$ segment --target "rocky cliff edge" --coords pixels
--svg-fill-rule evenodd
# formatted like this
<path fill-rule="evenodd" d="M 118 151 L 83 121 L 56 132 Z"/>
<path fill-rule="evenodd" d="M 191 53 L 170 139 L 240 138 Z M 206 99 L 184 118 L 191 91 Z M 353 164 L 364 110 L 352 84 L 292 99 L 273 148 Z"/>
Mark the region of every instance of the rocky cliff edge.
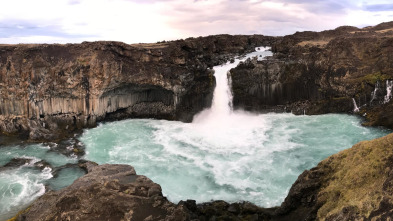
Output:
<path fill-rule="evenodd" d="M 232 57 L 252 50 L 259 45 L 270 45 L 274 38 L 260 35 L 242 36 L 219 35 L 152 44 L 138 44 L 130 45 L 118 42 L 85 42 L 81 44 L 0 45 L 0 132 L 7 135 L 14 134 L 27 139 L 39 141 L 60 139 L 71 135 L 77 130 L 88 127 L 94 127 L 99 121 L 129 118 L 150 118 L 176 120 L 190 122 L 194 114 L 210 106 L 215 85 L 215 81 L 211 67 L 223 63 Z"/>
<path fill-rule="evenodd" d="M 391 91 L 393 82 L 393 22 L 389 22 L 374 26 L 361 29 L 354 27 L 346 26 L 322 32 L 299 32 L 276 40 L 272 45 L 273 56 L 263 61 L 259 61 L 255 59 L 250 59 L 231 70 L 232 86 L 234 95 L 233 100 L 235 108 L 253 111 L 263 111 L 270 110 L 292 112 L 296 114 L 351 113 L 355 112 L 366 117 L 369 125 L 385 126 L 393 128 L 393 122 L 392 95 Z"/>

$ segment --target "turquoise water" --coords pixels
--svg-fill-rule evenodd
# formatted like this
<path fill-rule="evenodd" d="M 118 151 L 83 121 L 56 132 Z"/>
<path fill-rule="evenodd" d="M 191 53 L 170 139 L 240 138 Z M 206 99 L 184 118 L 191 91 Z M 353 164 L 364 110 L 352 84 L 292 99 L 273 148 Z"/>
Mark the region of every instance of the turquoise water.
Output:
<path fill-rule="evenodd" d="M 42 144 L 35 144 L 33 145 L 22 145 L 4 146 L 0 147 L 0 220 L 6 220 L 12 217 L 19 211 L 23 209 L 40 196 L 45 193 L 46 190 L 51 189 L 57 190 L 69 185 L 78 177 L 84 174 L 80 168 L 66 168 L 65 165 L 70 164 L 75 164 L 77 161 L 76 157 L 70 156 L 66 156 L 58 152 L 53 150 L 56 146 L 52 147 Z M 2 167 L 14 158 L 27 159 L 28 161 L 21 165 L 12 167 Z M 46 163 L 42 162 L 43 159 Z"/>
<path fill-rule="evenodd" d="M 224 200 L 232 202 L 246 200 L 265 207 L 278 206 L 284 199 L 290 187 L 301 173 L 305 170 L 316 166 L 318 162 L 331 155 L 349 147 L 362 140 L 367 140 L 386 135 L 388 131 L 379 129 L 361 127 L 359 117 L 348 115 L 332 114 L 316 116 L 295 116 L 291 114 L 273 114 L 253 115 L 241 113 L 234 113 L 228 118 L 217 124 L 187 123 L 159 120 L 137 119 L 101 124 L 96 128 L 85 131 L 80 139 L 85 144 L 86 150 L 85 158 L 101 164 L 106 163 L 122 163 L 134 166 L 138 174 L 144 174 L 162 186 L 163 192 L 172 202 L 188 199 L 194 199 L 198 202 L 204 202 L 212 200 Z"/>
<path fill-rule="evenodd" d="M 208 110 L 196 116 L 193 123 L 184 123 L 173 121 L 142 119 L 136 119 L 100 124 L 97 128 L 86 130 L 79 139 L 85 146 L 86 154 L 83 158 L 101 163 L 123 163 L 133 165 L 138 173 L 145 175 L 161 185 L 164 193 L 170 200 L 176 203 L 180 200 L 193 199 L 202 202 L 221 199 L 232 202 L 246 200 L 265 207 L 277 206 L 283 201 L 290 187 L 299 175 L 306 169 L 310 169 L 323 159 L 360 141 L 371 139 L 385 135 L 391 131 L 360 126 L 360 120 L 357 116 L 333 114 L 316 116 L 295 116 L 291 114 L 273 114 L 253 115 L 242 112 L 234 112 L 218 116 Z M 0 147 L 0 220 L 5 220 L 12 217 L 49 189 L 56 190 L 66 187 L 85 173 L 75 165 L 79 161 L 75 155 L 65 153 L 72 151 L 68 146 L 60 150 L 55 145 L 35 144 L 33 145 L 17 145 Z M 30 159 L 25 164 L 14 167 L 2 167 L 14 158 Z M 37 166 L 42 160 L 46 162 L 42 167 Z"/>

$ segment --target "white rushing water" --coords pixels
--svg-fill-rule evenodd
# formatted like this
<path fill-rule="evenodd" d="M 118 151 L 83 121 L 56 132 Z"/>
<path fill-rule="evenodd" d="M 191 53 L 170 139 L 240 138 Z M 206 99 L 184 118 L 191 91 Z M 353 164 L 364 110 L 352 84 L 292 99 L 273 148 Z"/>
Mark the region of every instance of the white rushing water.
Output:
<path fill-rule="evenodd" d="M 234 63 L 214 67 L 217 85 L 214 92 L 212 107 L 196 115 L 192 123 L 185 123 L 173 121 L 142 119 L 137 119 L 101 124 L 96 128 L 85 131 L 80 140 L 86 144 L 86 159 L 102 163 L 124 163 L 134 166 L 138 174 L 144 174 L 162 186 L 164 194 L 173 202 L 188 199 L 195 199 L 198 203 L 213 200 L 226 200 L 232 202 L 245 200 L 267 207 L 279 205 L 285 197 L 290 187 L 300 173 L 314 166 L 321 160 L 362 140 L 375 138 L 386 134 L 388 132 L 372 128 L 365 128 L 360 125 L 360 119 L 355 116 L 334 114 L 315 116 L 297 116 L 290 114 L 253 114 L 242 111 L 232 111 L 232 97 L 227 72 L 242 60 L 236 59 Z M 256 56 L 260 59 L 271 53 L 264 48 L 249 56 Z"/>
<path fill-rule="evenodd" d="M 53 171 L 51 168 L 47 167 L 41 170 L 35 166 L 35 163 L 44 160 L 52 166 L 57 167 L 62 166 L 68 163 L 76 163 L 76 159 L 67 157 L 56 152 L 52 151 L 50 147 L 40 144 L 34 144 L 25 146 L 16 145 L 14 146 L 0 147 L 0 221 L 6 220 L 14 216 L 18 212 L 23 209 L 40 196 L 46 192 L 46 186 L 52 189 L 59 189 L 72 183 L 75 179 L 84 174 L 79 170 L 75 170 L 70 173 L 66 174 L 62 170 L 67 171 L 68 168 L 61 170 L 55 178 L 52 173 Z M 14 158 L 25 159 L 29 159 L 29 162 L 17 167 L 2 167 Z"/>
<path fill-rule="evenodd" d="M 205 110 L 195 116 L 194 117 L 193 123 L 198 126 L 201 127 L 205 126 L 219 130 L 224 131 L 230 126 L 235 126 L 238 122 L 239 118 L 250 117 L 252 116 L 249 114 L 244 114 L 241 112 L 233 113 L 232 106 L 232 95 L 230 81 L 230 77 L 229 70 L 236 67 L 240 62 L 244 61 L 249 58 L 255 58 L 259 60 L 263 59 L 265 57 L 273 54 L 267 50 L 270 48 L 257 47 L 255 52 L 248 54 L 245 56 L 240 58 L 236 58 L 232 63 L 229 62 L 224 65 L 216 66 L 214 67 L 216 82 L 216 87 L 214 91 L 212 104 L 211 108 Z M 246 120 L 245 118 L 240 120 Z"/>
<path fill-rule="evenodd" d="M 386 80 L 386 89 L 387 93 L 384 98 L 384 103 L 387 103 L 391 100 L 392 96 L 393 80 Z"/>
<path fill-rule="evenodd" d="M 379 89 L 380 91 L 380 82 L 378 81 L 376 81 L 374 90 L 375 91 L 371 92 L 371 97 L 370 104 L 372 104 L 372 103 L 376 98 L 378 91 Z"/>
<path fill-rule="evenodd" d="M 359 109 L 354 98 L 352 98 L 353 103 L 354 107 L 353 112 L 356 112 L 354 113 L 359 112 Z"/>

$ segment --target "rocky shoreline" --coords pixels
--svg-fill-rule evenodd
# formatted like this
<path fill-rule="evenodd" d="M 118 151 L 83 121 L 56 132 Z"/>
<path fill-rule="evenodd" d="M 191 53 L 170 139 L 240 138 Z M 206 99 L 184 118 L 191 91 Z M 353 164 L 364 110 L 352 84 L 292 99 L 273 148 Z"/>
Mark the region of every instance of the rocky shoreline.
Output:
<path fill-rule="evenodd" d="M 59 191 L 49 191 L 38 199 L 27 209 L 18 215 L 14 220 L 146 220 L 309 220 L 385 220 L 393 215 L 393 166 L 393 133 L 384 137 L 369 141 L 363 141 L 322 161 L 315 167 L 302 173 L 292 186 L 287 197 L 280 207 L 270 208 L 261 208 L 249 202 L 228 203 L 223 201 L 216 201 L 198 204 L 193 200 L 182 201 L 177 204 L 169 202 L 162 194 L 160 185 L 153 182 L 148 178 L 137 174 L 132 166 L 107 164 L 99 165 L 93 162 L 80 162 L 79 166 L 87 171 L 86 175 L 79 178 L 71 185 Z"/>

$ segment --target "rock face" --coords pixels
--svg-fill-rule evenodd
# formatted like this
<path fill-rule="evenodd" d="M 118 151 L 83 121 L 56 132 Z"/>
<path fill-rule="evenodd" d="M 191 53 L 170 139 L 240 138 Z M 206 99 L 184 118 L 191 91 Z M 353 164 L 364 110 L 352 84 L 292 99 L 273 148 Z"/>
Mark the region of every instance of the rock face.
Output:
<path fill-rule="evenodd" d="M 97 165 L 91 162 L 86 162 L 82 165 L 89 173 L 75 181 L 71 186 L 56 192 L 48 192 L 32 204 L 26 211 L 19 215 L 18 220 L 202 220 L 275 220 L 279 221 L 296 220 L 333 220 L 337 221 L 352 220 L 388 220 L 393 214 L 393 133 L 384 137 L 369 141 L 363 141 L 320 162 L 316 167 L 306 171 L 301 174 L 291 188 L 287 197 L 280 207 L 266 209 L 258 207 L 249 202 L 230 203 L 219 201 L 197 204 L 192 200 L 182 201 L 176 205 L 170 202 L 162 195 L 160 186 L 144 176 L 137 175 L 132 167 L 127 165 Z"/>
<path fill-rule="evenodd" d="M 378 113 L 372 114 L 375 107 L 382 107 L 387 112 L 392 113 L 391 105 L 386 105 L 384 97 L 387 93 L 386 87 L 389 81 L 393 79 L 393 59 L 392 55 L 393 49 L 393 21 L 373 27 L 360 29 L 353 27 L 340 27 L 334 30 L 319 32 L 301 32 L 278 39 L 272 45 L 273 56 L 264 61 L 248 60 L 231 71 L 235 107 L 255 111 L 262 111 L 272 107 L 300 114 L 317 114 L 335 112 L 350 112 L 354 110 L 353 97 L 362 114 L 366 113 L 374 116 L 372 125 L 381 124 L 381 118 L 388 118 Z M 389 123 L 389 127 L 393 128 L 393 124 Z"/>
<path fill-rule="evenodd" d="M 270 44 L 274 38 L 262 36 L 238 36 L 220 35 L 153 44 L 145 44 L 129 45 L 117 42 L 86 42 L 81 44 L 51 45 L 0 45 L 0 131 L 6 134 L 16 134 L 34 140 L 51 140 L 61 138 L 81 128 L 94 127 L 98 121 L 140 117 L 176 120 L 190 122 L 193 115 L 210 105 L 215 84 L 213 73 L 209 67 L 222 63 L 234 55 L 252 50 L 257 45 Z"/>
<path fill-rule="evenodd" d="M 100 166 L 94 166 L 89 168 L 88 174 L 78 179 L 70 186 L 58 192 L 49 192 L 40 198 L 29 208 L 27 212 L 19 216 L 18 220 L 123 220 L 181 220 L 184 215 L 181 208 L 169 202 L 162 195 L 160 186 L 144 176 L 136 175 L 135 171 L 131 166 L 125 165 L 102 165 Z"/>
<path fill-rule="evenodd" d="M 280 220 L 387 220 L 393 216 L 393 148 L 393 134 L 370 141 L 364 141 L 357 144 L 351 148 L 340 152 L 322 161 L 314 168 L 301 174 L 290 190 L 289 194 L 280 208 L 276 210 L 275 214 L 283 218 Z"/>

